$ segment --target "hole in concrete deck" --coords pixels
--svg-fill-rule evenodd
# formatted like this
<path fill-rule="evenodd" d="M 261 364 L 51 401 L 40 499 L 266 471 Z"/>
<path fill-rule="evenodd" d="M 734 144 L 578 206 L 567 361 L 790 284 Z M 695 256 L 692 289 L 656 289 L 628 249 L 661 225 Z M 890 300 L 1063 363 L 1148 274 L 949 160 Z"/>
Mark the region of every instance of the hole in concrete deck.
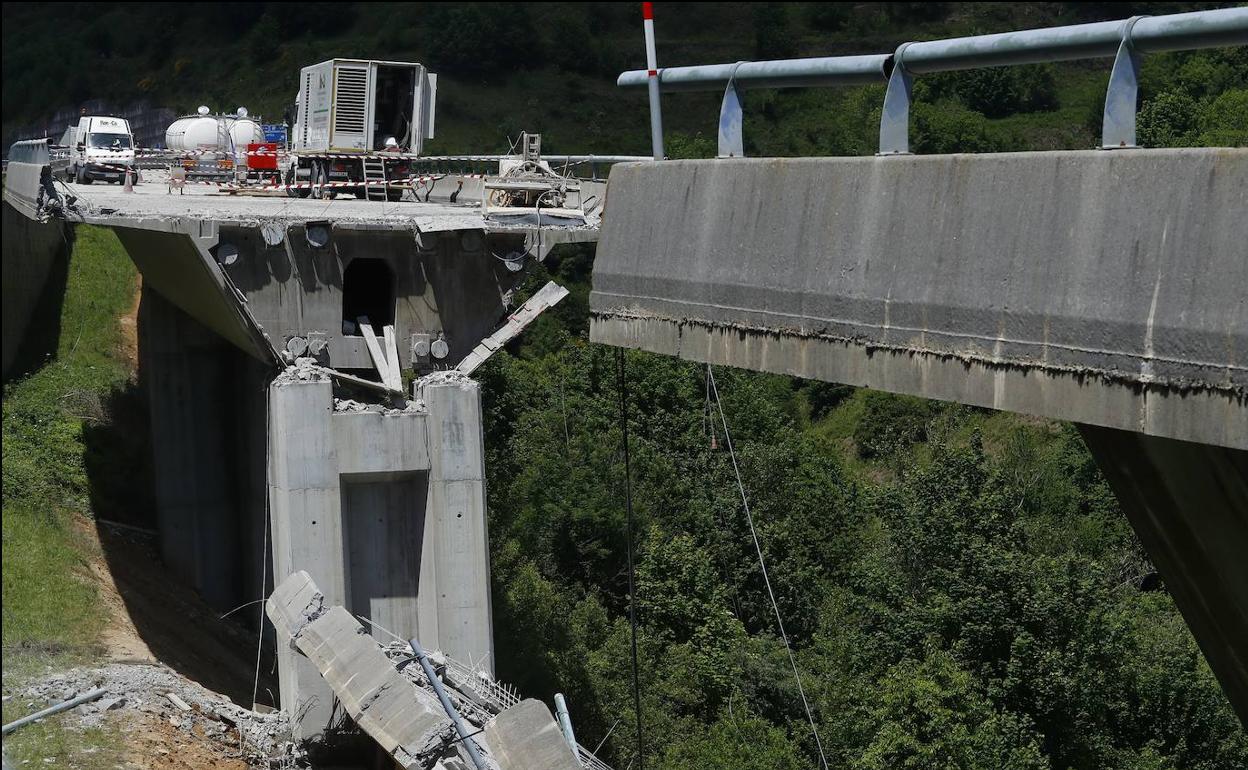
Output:
<path fill-rule="evenodd" d="M 359 317 L 366 316 L 379 333 L 381 328 L 394 323 L 396 298 L 394 273 L 385 260 L 372 258 L 357 258 L 351 260 L 343 274 L 343 334 L 361 335 L 355 323 Z"/>

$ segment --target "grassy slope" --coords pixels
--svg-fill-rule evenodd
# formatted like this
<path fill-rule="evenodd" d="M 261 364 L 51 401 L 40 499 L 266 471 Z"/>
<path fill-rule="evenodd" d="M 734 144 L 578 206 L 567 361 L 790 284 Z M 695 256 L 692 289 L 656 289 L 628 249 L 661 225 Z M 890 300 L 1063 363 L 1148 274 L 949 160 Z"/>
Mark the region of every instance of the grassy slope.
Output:
<path fill-rule="evenodd" d="M 46 666 L 60 666 L 88 660 L 97 649 L 100 631 L 107 622 L 96 603 L 96 589 L 82 566 L 93 548 L 73 527 L 74 516 L 92 515 L 84 455 L 83 429 L 108 417 L 101 405 L 112 391 L 123 386 L 132 374 L 121 352 L 122 332 L 118 319 L 132 307 L 137 273 L 112 231 L 80 225 L 70 261 L 68 281 L 61 318 L 61 336 L 56 357 L 32 374 L 5 386 L 3 402 L 3 652 L 5 690 Z M 4 742 L 14 762 L 76 756 L 90 767 L 113 767 L 116 741 L 101 730 L 77 734 L 63 729 L 58 719 L 24 729 Z M 35 708 L 17 700 L 4 706 L 5 723 Z"/>

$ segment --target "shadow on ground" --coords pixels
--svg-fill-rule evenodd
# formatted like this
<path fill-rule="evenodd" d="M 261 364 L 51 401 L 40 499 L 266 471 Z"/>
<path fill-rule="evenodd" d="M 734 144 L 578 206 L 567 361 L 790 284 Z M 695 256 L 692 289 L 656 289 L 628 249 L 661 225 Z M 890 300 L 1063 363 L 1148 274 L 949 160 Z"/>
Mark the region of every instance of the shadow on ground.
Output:
<path fill-rule="evenodd" d="M 151 448 L 147 400 L 140 386 L 131 381 L 125 389 L 113 391 L 102 407 L 103 419 L 89 423 L 84 429 L 85 465 L 90 487 L 91 505 L 97 516 L 96 526 L 104 557 L 134 631 L 156 659 L 183 675 L 251 709 L 256 669 L 257 626 L 261 607 L 252 603 L 224 618 L 160 560 L 155 524 Z M 277 683 L 273 639 L 267 638 L 260 664 L 257 700 L 262 703 L 276 703 Z"/>

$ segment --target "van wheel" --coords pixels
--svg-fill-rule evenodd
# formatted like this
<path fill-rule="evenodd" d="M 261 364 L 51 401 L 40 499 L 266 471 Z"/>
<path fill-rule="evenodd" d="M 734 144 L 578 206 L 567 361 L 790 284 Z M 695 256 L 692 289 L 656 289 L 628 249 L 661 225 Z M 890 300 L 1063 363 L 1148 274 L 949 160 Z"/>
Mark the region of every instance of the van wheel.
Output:
<path fill-rule="evenodd" d="M 93 180 L 86 171 L 85 167 L 79 166 L 77 172 L 76 182 L 81 185 L 87 185 L 92 184 Z"/>

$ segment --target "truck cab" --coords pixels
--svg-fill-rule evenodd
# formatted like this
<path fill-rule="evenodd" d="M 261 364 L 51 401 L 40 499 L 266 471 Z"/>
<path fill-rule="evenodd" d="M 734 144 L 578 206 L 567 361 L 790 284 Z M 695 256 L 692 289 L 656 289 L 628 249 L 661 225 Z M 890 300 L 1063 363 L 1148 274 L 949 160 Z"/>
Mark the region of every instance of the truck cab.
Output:
<path fill-rule="evenodd" d="M 124 183 L 126 171 L 134 169 L 135 155 L 133 136 L 128 121 L 122 118 L 102 116 L 82 116 L 74 132 L 74 141 L 70 148 L 70 162 L 66 174 L 79 184 L 89 184 L 98 179 L 111 182 Z"/>

